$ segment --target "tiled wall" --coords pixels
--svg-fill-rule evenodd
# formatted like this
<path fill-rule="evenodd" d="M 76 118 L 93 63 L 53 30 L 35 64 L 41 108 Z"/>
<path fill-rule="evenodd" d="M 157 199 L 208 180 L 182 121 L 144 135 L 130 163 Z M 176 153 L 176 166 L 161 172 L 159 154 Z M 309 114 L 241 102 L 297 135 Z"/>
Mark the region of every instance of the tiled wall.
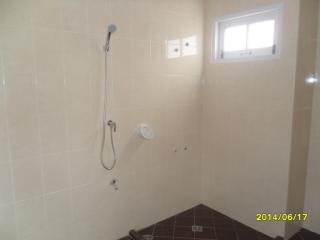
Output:
<path fill-rule="evenodd" d="M 204 203 L 222 212 L 271 236 L 284 235 L 284 224 L 279 222 L 273 223 L 257 222 L 255 218 L 256 214 L 261 212 L 265 213 L 286 212 L 288 179 L 291 143 L 291 131 L 296 68 L 299 2 L 298 0 L 283 0 L 284 5 L 281 54 L 280 58 L 248 61 L 213 63 L 210 50 L 205 52 L 205 78 L 203 118 L 203 151 L 203 199 Z M 264 6 L 269 6 L 281 1 L 268 0 L 260 1 L 250 0 L 236 1 L 226 5 L 224 0 L 211 1 L 205 1 L 206 7 L 205 32 L 212 32 L 212 22 L 214 18 L 239 13 Z M 212 39 L 209 34 L 205 40 L 205 49 L 211 49 Z"/>
<path fill-rule="evenodd" d="M 289 178 L 287 212 L 303 212 L 305 204 L 306 181 L 308 157 L 311 119 L 311 114 L 313 102 L 313 95 L 314 87 L 310 86 L 305 83 L 306 76 L 315 71 L 316 61 L 317 44 L 316 40 L 317 36 L 318 9 L 319 7 L 318 0 L 300 1 L 300 13 L 298 41 L 297 64 L 295 82 L 295 92 L 293 114 L 292 135 Z M 301 221 L 293 221 L 286 224 L 286 236 L 289 238 L 302 228 L 303 222 Z M 310 211 L 310 217 L 319 219 L 315 212 Z"/>
<path fill-rule="evenodd" d="M 11 240 L 114 239 L 126 234 L 130 228 L 139 228 L 190 207 L 198 202 L 200 159 L 199 143 L 200 139 L 200 84 L 202 68 L 202 0 L 196 0 L 89 0 L 1 0 L 0 5 L 0 218 L 0 240 Z M 104 75 L 104 57 L 101 47 L 104 41 L 107 26 L 111 22 L 117 24 L 118 30 L 113 36 L 109 72 L 111 79 L 109 112 L 118 125 L 116 136 L 116 145 L 119 156 L 118 165 L 112 173 L 104 171 L 99 162 L 99 153 L 102 125 L 102 90 Z M 147 143 L 136 136 L 135 129 L 139 123 L 148 123 L 155 129 L 156 139 Z M 189 54 L 175 43 L 194 36 L 197 44 Z M 115 191 L 108 185 L 113 177 L 119 179 L 119 191 Z M 178 48 L 178 54 L 174 55 L 166 49 Z"/>
<path fill-rule="evenodd" d="M 304 223 L 304 227 L 313 231 L 320 234 L 319 218 L 320 214 L 320 210 L 318 200 L 320 197 L 319 180 L 320 182 L 320 173 L 318 170 L 320 167 L 320 163 L 319 159 L 320 153 L 320 96 L 320 88 L 319 84 L 314 87 L 313 101 L 311 123 L 310 139 L 309 148 L 309 155 L 307 173 L 306 195 L 305 202 L 305 211 L 310 214 L 309 220 Z M 320 17 L 320 10 L 319 13 L 317 45 L 318 49 L 317 54 L 317 58 L 316 71 L 319 76 L 320 72 Z"/>

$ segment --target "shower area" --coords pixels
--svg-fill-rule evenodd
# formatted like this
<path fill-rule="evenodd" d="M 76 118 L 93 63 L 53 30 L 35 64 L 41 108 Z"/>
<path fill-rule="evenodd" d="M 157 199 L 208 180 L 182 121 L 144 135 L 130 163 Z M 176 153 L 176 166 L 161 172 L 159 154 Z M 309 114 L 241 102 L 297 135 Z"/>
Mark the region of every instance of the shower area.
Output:
<path fill-rule="evenodd" d="M 288 240 L 309 240 L 320 239 L 320 189 L 320 86 L 317 82 L 320 74 L 320 25 L 318 19 L 320 4 L 318 0 L 61 0 L 0 0 L 0 240 L 271 240 L 279 237 Z M 247 17 L 251 21 L 257 12 L 268 18 L 270 9 L 276 9 L 275 45 L 260 51 L 245 51 L 236 56 L 225 50 L 228 42 L 216 45 L 221 40 L 219 28 L 226 29 L 241 17 Z M 307 214 L 306 219 L 257 219 L 258 214 Z M 233 42 L 237 48 L 241 42 L 240 35 L 236 35 Z"/>

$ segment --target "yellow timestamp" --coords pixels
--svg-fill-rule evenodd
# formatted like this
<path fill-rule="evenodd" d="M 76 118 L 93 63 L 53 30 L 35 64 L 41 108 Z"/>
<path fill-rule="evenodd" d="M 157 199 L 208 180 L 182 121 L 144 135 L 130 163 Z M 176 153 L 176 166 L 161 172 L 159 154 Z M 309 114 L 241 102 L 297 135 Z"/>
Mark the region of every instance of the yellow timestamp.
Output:
<path fill-rule="evenodd" d="M 259 221 L 306 221 L 308 218 L 308 213 L 257 213 L 256 216 L 256 220 Z"/>

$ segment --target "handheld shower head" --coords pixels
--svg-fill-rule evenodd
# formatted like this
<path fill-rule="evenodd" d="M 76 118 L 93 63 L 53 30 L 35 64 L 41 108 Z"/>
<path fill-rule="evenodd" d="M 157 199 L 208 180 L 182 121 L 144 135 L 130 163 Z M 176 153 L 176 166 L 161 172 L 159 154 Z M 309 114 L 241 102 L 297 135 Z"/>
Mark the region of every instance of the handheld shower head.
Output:
<path fill-rule="evenodd" d="M 106 43 L 104 47 L 104 49 L 107 53 L 110 49 L 110 42 L 112 33 L 116 32 L 117 28 L 116 25 L 112 24 L 111 23 L 108 27 L 108 33 Z"/>
<path fill-rule="evenodd" d="M 112 24 L 111 23 L 108 27 L 108 32 L 111 33 L 115 32 L 117 29 L 116 25 Z"/>

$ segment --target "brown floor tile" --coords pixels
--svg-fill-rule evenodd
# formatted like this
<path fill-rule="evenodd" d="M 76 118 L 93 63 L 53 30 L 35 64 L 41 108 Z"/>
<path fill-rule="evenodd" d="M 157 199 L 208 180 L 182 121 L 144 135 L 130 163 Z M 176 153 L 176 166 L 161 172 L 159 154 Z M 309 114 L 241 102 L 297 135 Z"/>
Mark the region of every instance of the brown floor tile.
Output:
<path fill-rule="evenodd" d="M 148 227 L 138 231 L 139 234 L 142 235 L 152 235 L 154 230 L 155 226 L 152 226 Z"/>
<path fill-rule="evenodd" d="M 138 231 L 142 235 L 153 235 L 155 240 L 275 240 L 247 226 L 230 218 L 223 214 L 211 209 L 204 205 L 199 205 L 195 207 L 160 222 L 152 226 Z M 290 240 L 320 240 L 319 235 L 313 233 L 304 229 Z M 192 225 L 203 226 L 203 232 L 192 232 Z M 118 240 L 131 240 L 128 236 Z"/>
<path fill-rule="evenodd" d="M 177 217 L 194 217 L 194 209 L 190 209 L 190 210 L 185 211 L 179 214 L 177 214 Z"/>
<path fill-rule="evenodd" d="M 259 240 L 274 240 L 274 239 L 264 234 L 260 233 L 259 234 Z"/>
<path fill-rule="evenodd" d="M 216 216 L 214 219 L 214 223 L 215 227 L 221 229 L 219 228 L 226 229 L 234 229 L 233 222 L 233 220 L 225 216 L 221 215 L 220 216 Z"/>
<path fill-rule="evenodd" d="M 233 221 L 234 226 L 236 230 L 245 231 L 254 231 L 254 229 L 250 228 L 250 227 L 243 224 L 237 221 Z"/>
<path fill-rule="evenodd" d="M 301 237 L 299 234 L 298 234 L 294 235 L 294 236 L 289 239 L 291 240 L 305 240 L 302 238 Z"/>
<path fill-rule="evenodd" d="M 299 234 L 304 240 L 320 240 L 320 235 L 317 234 L 312 232 L 305 229 L 302 229 Z"/>
<path fill-rule="evenodd" d="M 254 231 L 237 231 L 238 239 L 239 240 L 259 240 L 259 237 L 258 232 Z"/>
<path fill-rule="evenodd" d="M 157 225 L 161 225 L 172 226 L 175 224 L 175 217 L 171 217 L 169 218 L 168 218 L 158 223 L 157 224 Z"/>
<path fill-rule="evenodd" d="M 197 209 L 195 209 L 195 216 L 198 217 L 212 217 L 213 215 L 213 213 L 211 209 L 199 208 Z"/>
<path fill-rule="evenodd" d="M 168 226 L 156 225 L 154 232 L 154 236 L 165 237 L 172 237 L 173 235 L 174 227 L 172 226 Z"/>
<path fill-rule="evenodd" d="M 174 237 L 177 238 L 193 238 L 194 236 L 194 232 L 193 232 L 191 227 L 182 227 L 176 226 L 175 228 Z"/>
<path fill-rule="evenodd" d="M 202 204 L 199 205 L 196 205 L 198 206 L 194 207 L 195 210 L 200 209 L 211 210 L 212 212 L 212 209 L 207 206 L 206 206 Z"/>
<path fill-rule="evenodd" d="M 212 218 L 204 217 L 195 217 L 195 225 L 207 227 L 213 227 L 214 222 Z"/>
<path fill-rule="evenodd" d="M 179 216 L 177 217 L 176 218 L 176 226 L 190 226 L 194 225 L 194 217 L 183 217 Z"/>
<path fill-rule="evenodd" d="M 217 239 L 220 240 L 237 240 L 237 237 L 234 231 L 230 230 L 222 229 L 216 229 Z"/>
<path fill-rule="evenodd" d="M 195 238 L 198 239 L 214 239 L 216 238 L 214 228 L 203 228 L 203 232 L 195 232 Z"/>
<path fill-rule="evenodd" d="M 165 237 L 154 237 L 154 239 L 152 240 L 173 240 L 173 238 Z"/>

